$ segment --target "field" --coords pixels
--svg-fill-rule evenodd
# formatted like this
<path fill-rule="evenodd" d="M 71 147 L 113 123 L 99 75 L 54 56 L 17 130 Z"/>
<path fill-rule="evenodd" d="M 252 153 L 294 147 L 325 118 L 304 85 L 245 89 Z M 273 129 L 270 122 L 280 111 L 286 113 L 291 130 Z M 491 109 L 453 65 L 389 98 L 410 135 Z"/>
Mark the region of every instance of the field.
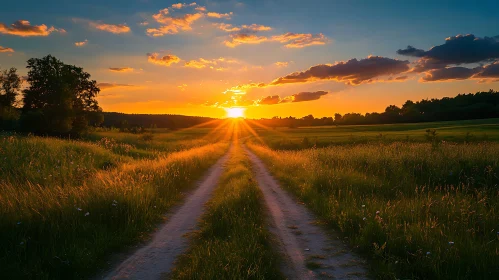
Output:
<path fill-rule="evenodd" d="M 216 129 L 197 127 L 175 131 L 157 130 L 136 134 L 107 130 L 95 131 L 83 139 L 75 140 L 0 134 L 0 276 L 15 279 L 87 279 L 101 275 L 121 262 L 117 254 L 129 255 L 137 245 L 146 244 L 159 226 L 174 220 L 177 207 L 190 198 L 198 181 L 203 180 L 211 167 L 220 164 L 221 176 L 212 182 L 214 191 L 207 197 L 196 229 L 186 228 L 190 233 L 181 238 L 188 240 L 168 275 L 173 279 L 197 279 L 218 277 L 222 279 L 281 279 L 301 270 L 319 275 L 333 275 L 355 264 L 335 262 L 338 257 L 348 251 L 364 260 L 356 263 L 360 268 L 365 261 L 368 273 L 352 272 L 350 276 L 386 279 L 499 279 L 499 127 L 497 119 L 471 121 L 390 125 L 288 128 L 266 128 L 252 121 L 233 120 L 223 121 Z M 307 230 L 297 220 L 292 224 L 280 221 L 268 203 L 276 195 L 266 191 L 261 173 L 249 159 L 245 147 L 257 155 L 296 205 L 302 202 L 306 206 L 292 211 L 309 211 L 328 238 L 345 241 L 334 248 L 315 248 L 307 242 Z M 287 239 L 296 241 L 294 247 L 301 257 L 289 259 Z M 337 264 L 332 273 L 324 263 Z M 218 163 L 224 155 L 229 155 L 225 164 Z M 165 212 L 174 216 L 165 220 Z M 285 213 L 290 210 L 276 205 Z"/>

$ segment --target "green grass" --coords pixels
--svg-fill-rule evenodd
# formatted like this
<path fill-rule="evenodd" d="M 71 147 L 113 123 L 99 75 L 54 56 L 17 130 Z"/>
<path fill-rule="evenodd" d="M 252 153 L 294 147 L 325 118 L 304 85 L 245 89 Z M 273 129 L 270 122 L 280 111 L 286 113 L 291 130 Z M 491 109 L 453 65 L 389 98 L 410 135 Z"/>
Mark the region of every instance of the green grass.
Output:
<path fill-rule="evenodd" d="M 391 144 L 377 143 L 354 145 L 337 145 L 333 147 L 295 151 L 276 151 L 260 145 L 253 144 L 249 145 L 266 163 L 285 189 L 294 194 L 330 226 L 339 230 L 349 241 L 352 247 L 356 248 L 372 261 L 372 273 L 379 279 L 499 279 L 499 143 L 454 144 L 450 143 L 437 144 L 396 142 Z"/>
<path fill-rule="evenodd" d="M 179 152 L 165 151 L 151 159 L 136 159 L 91 142 L 62 140 L 50 138 L 7 136 L 0 136 L 0 214 L 0 275 L 5 278 L 18 279 L 86 279 L 105 267 L 107 258 L 112 254 L 147 237 L 170 207 L 179 202 L 197 179 L 227 151 L 228 143 L 210 144 Z"/>
<path fill-rule="evenodd" d="M 238 145 L 233 150 L 225 171 L 221 178 L 219 186 L 215 191 L 214 196 L 208 203 L 207 212 L 203 215 L 199 231 L 191 237 L 192 243 L 188 252 L 179 258 L 177 265 L 172 273 L 172 279 L 282 279 L 278 266 L 278 258 L 271 245 L 270 235 L 266 228 L 263 195 L 259 189 L 251 171 L 249 160 Z"/>
<path fill-rule="evenodd" d="M 437 132 L 437 139 L 453 142 L 466 142 L 499 141 L 499 119 L 486 119 L 480 120 L 404 124 L 370 125 L 352 125 L 344 126 L 289 128 L 266 129 L 261 127 L 255 126 L 256 132 L 267 145 L 274 149 L 287 150 L 293 150 L 314 147 L 324 147 L 336 145 L 346 145 L 379 142 L 388 143 L 402 141 L 411 143 L 427 141 L 426 132 L 427 129 L 435 129 Z"/>

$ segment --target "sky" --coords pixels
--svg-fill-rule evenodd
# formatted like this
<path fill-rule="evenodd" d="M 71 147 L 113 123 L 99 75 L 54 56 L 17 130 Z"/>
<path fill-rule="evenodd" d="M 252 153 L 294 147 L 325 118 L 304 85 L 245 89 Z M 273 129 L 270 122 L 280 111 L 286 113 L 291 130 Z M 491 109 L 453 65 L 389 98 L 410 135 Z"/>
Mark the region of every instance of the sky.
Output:
<path fill-rule="evenodd" d="M 16 67 L 21 75 L 26 75 L 26 61 L 33 57 L 39 58 L 51 54 L 66 63 L 83 67 L 98 83 L 101 89 L 98 100 L 104 111 L 131 113 L 176 114 L 216 117 L 226 117 L 227 108 L 242 107 L 247 118 L 262 118 L 312 115 L 321 117 L 352 112 L 382 112 L 390 104 L 401 106 L 407 100 L 438 98 L 499 88 L 499 1 L 423 1 L 251 0 L 213 0 L 189 2 L 150 0 L 106 0 L 67 1 L 59 0 L 29 1 L 6 1 L 0 10 L 0 68 Z"/>

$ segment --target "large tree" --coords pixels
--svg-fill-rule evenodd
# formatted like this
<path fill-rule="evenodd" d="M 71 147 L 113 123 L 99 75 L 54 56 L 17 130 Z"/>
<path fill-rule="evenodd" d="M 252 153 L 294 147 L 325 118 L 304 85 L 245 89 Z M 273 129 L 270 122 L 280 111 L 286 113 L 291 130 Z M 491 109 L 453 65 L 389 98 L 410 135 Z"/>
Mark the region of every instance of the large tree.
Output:
<path fill-rule="evenodd" d="M 27 80 L 29 87 L 24 90 L 23 100 L 24 104 L 23 108 L 22 127 L 31 132 L 46 134 L 68 134 L 79 135 L 85 131 L 89 121 L 93 124 L 97 124 L 102 121 L 101 109 L 98 105 L 96 97 L 100 91 L 94 80 L 90 80 L 90 74 L 82 70 L 82 68 L 66 64 L 51 55 L 49 55 L 40 59 L 36 58 L 29 59 L 27 68 L 29 69 Z"/>

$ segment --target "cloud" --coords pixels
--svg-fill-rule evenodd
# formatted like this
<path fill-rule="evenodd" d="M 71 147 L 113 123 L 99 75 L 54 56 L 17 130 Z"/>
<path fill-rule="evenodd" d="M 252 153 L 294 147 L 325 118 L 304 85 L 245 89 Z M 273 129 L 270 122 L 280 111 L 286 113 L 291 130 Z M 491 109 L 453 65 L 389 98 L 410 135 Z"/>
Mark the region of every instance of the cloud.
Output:
<path fill-rule="evenodd" d="M 449 68 L 436 69 L 428 71 L 424 77 L 422 77 L 421 81 L 426 82 L 436 81 L 457 80 L 462 80 L 470 78 L 480 70 L 480 68 L 474 68 L 474 69 L 463 67 L 447 67 Z"/>
<path fill-rule="evenodd" d="M 130 27 L 129 27 L 125 24 L 109 24 L 98 21 L 88 21 L 88 23 L 91 27 L 101 31 L 109 32 L 115 34 L 127 33 L 131 31 Z"/>
<path fill-rule="evenodd" d="M 481 68 L 481 72 L 480 70 L 474 77 L 475 78 L 494 79 L 499 78 L 499 62 L 494 62 L 494 63 L 487 65 Z"/>
<path fill-rule="evenodd" d="M 4 53 L 11 52 L 9 53 L 15 52 L 14 49 L 6 47 L 4 47 L 0 46 L 0 53 Z"/>
<path fill-rule="evenodd" d="M 286 43 L 285 47 L 290 48 L 301 48 L 309 46 L 318 45 L 322 45 L 327 44 L 328 40 L 322 33 L 318 34 L 314 34 L 294 33 L 289 32 L 281 35 L 272 36 L 270 40 L 285 43 Z"/>
<path fill-rule="evenodd" d="M 272 105 L 280 103 L 281 100 L 279 96 L 278 95 L 274 95 L 272 96 L 268 96 L 259 100 L 258 99 L 255 103 L 257 104 L 264 105 Z"/>
<path fill-rule="evenodd" d="M 149 22 L 147 21 L 144 21 L 137 23 L 141 26 L 145 26 L 149 25 Z"/>
<path fill-rule="evenodd" d="M 241 31 L 241 33 L 253 33 L 259 31 L 268 31 L 272 30 L 272 28 L 268 26 L 255 24 L 248 25 L 234 26 L 232 24 L 220 23 L 214 23 L 213 25 L 220 29 L 226 32 L 236 32 Z"/>
<path fill-rule="evenodd" d="M 406 49 L 401 49 L 397 50 L 397 54 L 402 55 L 409 56 L 420 57 L 424 56 L 425 51 L 421 49 L 417 49 L 409 45 Z"/>
<path fill-rule="evenodd" d="M 409 62 L 400 60 L 377 56 L 369 56 L 369 57 L 361 60 L 353 59 L 343 62 L 338 62 L 332 65 L 328 64 L 316 65 L 303 72 L 296 72 L 274 80 L 268 85 L 276 85 L 292 83 L 300 83 L 318 80 L 333 80 L 350 84 L 355 85 L 372 82 L 380 76 L 400 74 L 409 70 Z"/>
<path fill-rule="evenodd" d="M 150 28 L 146 30 L 147 35 L 155 37 L 162 36 L 169 34 L 175 34 L 182 30 L 186 31 L 187 30 L 192 30 L 191 25 L 196 21 L 204 15 L 202 13 L 188 14 L 178 17 L 174 17 L 166 16 L 166 14 L 162 13 L 163 9 L 160 13 L 153 15 L 153 17 L 157 22 L 163 24 L 158 28 Z"/>
<path fill-rule="evenodd" d="M 105 82 L 103 83 L 98 83 L 97 85 L 101 90 L 101 91 L 114 89 L 119 88 L 125 88 L 136 87 L 135 85 L 125 84 L 109 83 L 105 83 Z"/>
<path fill-rule="evenodd" d="M 287 67 L 289 64 L 289 62 L 275 62 L 274 64 L 278 67 Z"/>
<path fill-rule="evenodd" d="M 182 60 L 180 58 L 174 55 L 171 55 L 171 54 L 160 57 L 158 53 L 149 53 L 147 54 L 148 58 L 148 61 L 152 63 L 164 66 L 169 66 L 174 63 L 178 63 Z"/>
<path fill-rule="evenodd" d="M 329 93 L 326 91 L 318 91 L 314 92 L 300 92 L 287 97 L 283 98 L 280 103 L 293 102 L 300 102 L 316 100 L 320 99 L 320 98 Z"/>
<path fill-rule="evenodd" d="M 185 91 L 185 90 L 188 85 L 187 84 L 183 84 L 178 86 L 177 86 L 181 91 Z"/>
<path fill-rule="evenodd" d="M 413 70 L 415 72 L 422 72 L 434 69 L 441 69 L 451 65 L 456 65 L 476 63 L 492 61 L 499 58 L 499 36 L 479 38 L 472 34 L 467 35 L 459 35 L 447 38 L 444 44 L 433 47 L 427 51 L 425 51 L 409 46 L 405 49 L 398 50 L 397 53 L 410 56 L 420 57 Z M 452 70 L 455 71 L 465 71 L 463 70 Z"/>
<path fill-rule="evenodd" d="M 229 47 L 233 48 L 239 45 L 244 44 L 259 44 L 268 40 L 267 37 L 263 36 L 259 36 L 254 34 L 244 33 L 238 33 L 236 34 L 231 34 L 228 40 L 225 40 L 224 43 L 227 47 Z"/>
<path fill-rule="evenodd" d="M 0 33 L 5 34 L 19 36 L 23 37 L 38 36 L 47 36 L 54 32 L 65 33 L 67 32 L 63 29 L 59 29 L 52 27 L 48 28 L 46 24 L 36 25 L 31 25 L 29 21 L 25 20 L 19 20 L 8 26 L 0 22 Z"/>
<path fill-rule="evenodd" d="M 202 6 L 198 6 L 200 7 L 196 7 L 195 10 L 202 12 L 206 12 L 207 11 L 206 7 Z"/>
<path fill-rule="evenodd" d="M 194 2 L 190 4 L 183 3 L 179 3 L 171 5 L 171 8 L 176 9 L 180 9 L 188 7 L 196 6 L 197 4 L 198 3 Z"/>
<path fill-rule="evenodd" d="M 134 68 L 128 67 L 120 67 L 118 68 L 107 68 L 112 72 L 117 72 L 121 73 L 132 72 L 134 71 Z"/>
<path fill-rule="evenodd" d="M 89 40 L 85 40 L 80 42 L 75 42 L 74 45 L 78 47 L 82 47 L 86 45 L 87 45 L 88 41 Z"/>
<path fill-rule="evenodd" d="M 224 71 L 229 69 L 226 67 L 222 67 L 223 65 L 234 64 L 239 63 L 239 61 L 233 59 L 221 57 L 217 59 L 208 59 L 200 58 L 196 60 L 192 60 L 185 62 L 184 67 L 188 67 L 198 69 L 209 68 L 213 70 L 220 71 Z M 215 67 L 218 66 L 220 67 Z"/>
<path fill-rule="evenodd" d="M 233 12 L 222 14 L 223 13 L 212 12 L 208 12 L 207 15 L 208 17 L 215 18 L 219 18 L 219 19 L 221 18 L 230 19 L 233 14 Z"/>

